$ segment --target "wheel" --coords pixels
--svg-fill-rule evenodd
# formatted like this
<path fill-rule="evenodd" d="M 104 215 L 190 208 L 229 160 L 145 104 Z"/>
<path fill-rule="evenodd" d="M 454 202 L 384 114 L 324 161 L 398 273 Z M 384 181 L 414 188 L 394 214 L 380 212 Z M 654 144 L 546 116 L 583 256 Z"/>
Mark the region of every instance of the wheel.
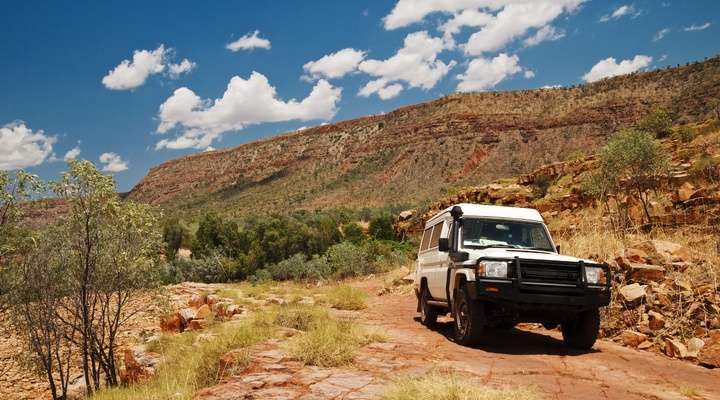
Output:
<path fill-rule="evenodd" d="M 426 284 L 423 283 L 420 294 L 420 311 L 421 323 L 426 326 L 430 326 L 435 324 L 438 316 L 439 315 L 439 311 L 437 307 L 429 305 L 428 301 L 430 298 L 430 294 L 427 288 Z"/>
<path fill-rule="evenodd" d="M 599 332 L 600 322 L 599 309 L 592 309 L 581 313 L 571 321 L 563 322 L 561 326 L 564 341 L 567 346 L 577 349 L 586 350 L 591 349 L 595 342 Z"/>
<path fill-rule="evenodd" d="M 473 301 L 468 294 L 467 286 L 464 285 L 456 290 L 453 305 L 454 330 L 456 342 L 462 345 L 471 345 L 476 344 L 480 341 L 485 325 L 484 308 L 482 303 Z"/>

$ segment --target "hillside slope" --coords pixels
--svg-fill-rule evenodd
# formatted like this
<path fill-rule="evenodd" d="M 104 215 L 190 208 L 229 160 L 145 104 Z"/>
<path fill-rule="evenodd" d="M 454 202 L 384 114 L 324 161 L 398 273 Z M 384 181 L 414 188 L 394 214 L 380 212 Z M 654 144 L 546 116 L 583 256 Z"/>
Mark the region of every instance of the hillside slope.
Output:
<path fill-rule="evenodd" d="M 391 204 L 417 204 L 447 193 L 449 188 L 486 183 L 499 178 L 528 172 L 545 163 L 564 159 L 569 153 L 579 150 L 587 153 L 598 147 L 616 129 L 633 124 L 655 107 L 663 107 L 672 111 L 683 121 L 693 121 L 707 115 L 709 98 L 720 98 L 720 58 L 716 58 L 680 67 L 618 77 L 577 87 L 520 91 L 455 94 L 430 102 L 401 108 L 384 115 L 367 117 L 308 129 L 227 149 L 197 154 L 169 161 L 151 169 L 149 173 L 128 195 L 131 199 L 154 204 L 170 204 L 184 209 L 219 208 L 239 215 L 250 212 L 306 208 L 380 206 Z"/>

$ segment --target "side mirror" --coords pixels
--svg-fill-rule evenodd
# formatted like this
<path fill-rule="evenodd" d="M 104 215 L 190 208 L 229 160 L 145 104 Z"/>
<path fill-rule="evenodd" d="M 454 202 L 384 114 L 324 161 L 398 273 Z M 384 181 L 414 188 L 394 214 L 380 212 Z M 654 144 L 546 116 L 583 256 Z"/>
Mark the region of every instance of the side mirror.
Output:
<path fill-rule="evenodd" d="M 449 252 L 450 248 L 449 239 L 447 238 L 439 238 L 438 249 L 438 251 L 443 252 Z"/>
<path fill-rule="evenodd" d="M 556 250 L 559 255 L 560 253 L 561 247 L 559 246 L 561 245 L 556 245 Z"/>

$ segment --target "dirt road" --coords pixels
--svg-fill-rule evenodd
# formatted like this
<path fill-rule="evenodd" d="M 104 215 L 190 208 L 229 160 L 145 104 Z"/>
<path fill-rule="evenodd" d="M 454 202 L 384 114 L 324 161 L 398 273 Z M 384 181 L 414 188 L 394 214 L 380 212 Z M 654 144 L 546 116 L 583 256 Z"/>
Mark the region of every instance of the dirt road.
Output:
<path fill-rule="evenodd" d="M 534 385 L 550 399 L 664 399 L 720 399 L 720 370 L 712 370 L 652 353 L 630 349 L 609 341 L 599 340 L 591 352 L 575 352 L 564 346 L 559 332 L 525 327 L 507 332 L 490 332 L 484 344 L 475 348 L 462 347 L 450 340 L 453 325 L 448 321 L 440 322 L 435 330 L 424 327 L 416 319 L 416 302 L 414 296 L 393 294 L 371 298 L 365 317 L 385 327 L 408 348 L 423 348 L 428 353 L 423 362 L 433 362 L 440 366 L 449 366 L 480 376 L 485 383 L 500 385 Z"/>

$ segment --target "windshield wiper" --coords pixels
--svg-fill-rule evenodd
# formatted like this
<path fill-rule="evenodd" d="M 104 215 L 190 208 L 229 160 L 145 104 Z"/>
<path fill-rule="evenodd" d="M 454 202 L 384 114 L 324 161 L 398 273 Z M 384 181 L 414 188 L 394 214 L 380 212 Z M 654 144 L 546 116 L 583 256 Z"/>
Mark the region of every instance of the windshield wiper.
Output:
<path fill-rule="evenodd" d="M 490 245 L 482 246 L 477 246 L 482 249 L 489 248 L 520 248 L 520 247 L 516 245 L 506 244 L 494 244 Z"/>

